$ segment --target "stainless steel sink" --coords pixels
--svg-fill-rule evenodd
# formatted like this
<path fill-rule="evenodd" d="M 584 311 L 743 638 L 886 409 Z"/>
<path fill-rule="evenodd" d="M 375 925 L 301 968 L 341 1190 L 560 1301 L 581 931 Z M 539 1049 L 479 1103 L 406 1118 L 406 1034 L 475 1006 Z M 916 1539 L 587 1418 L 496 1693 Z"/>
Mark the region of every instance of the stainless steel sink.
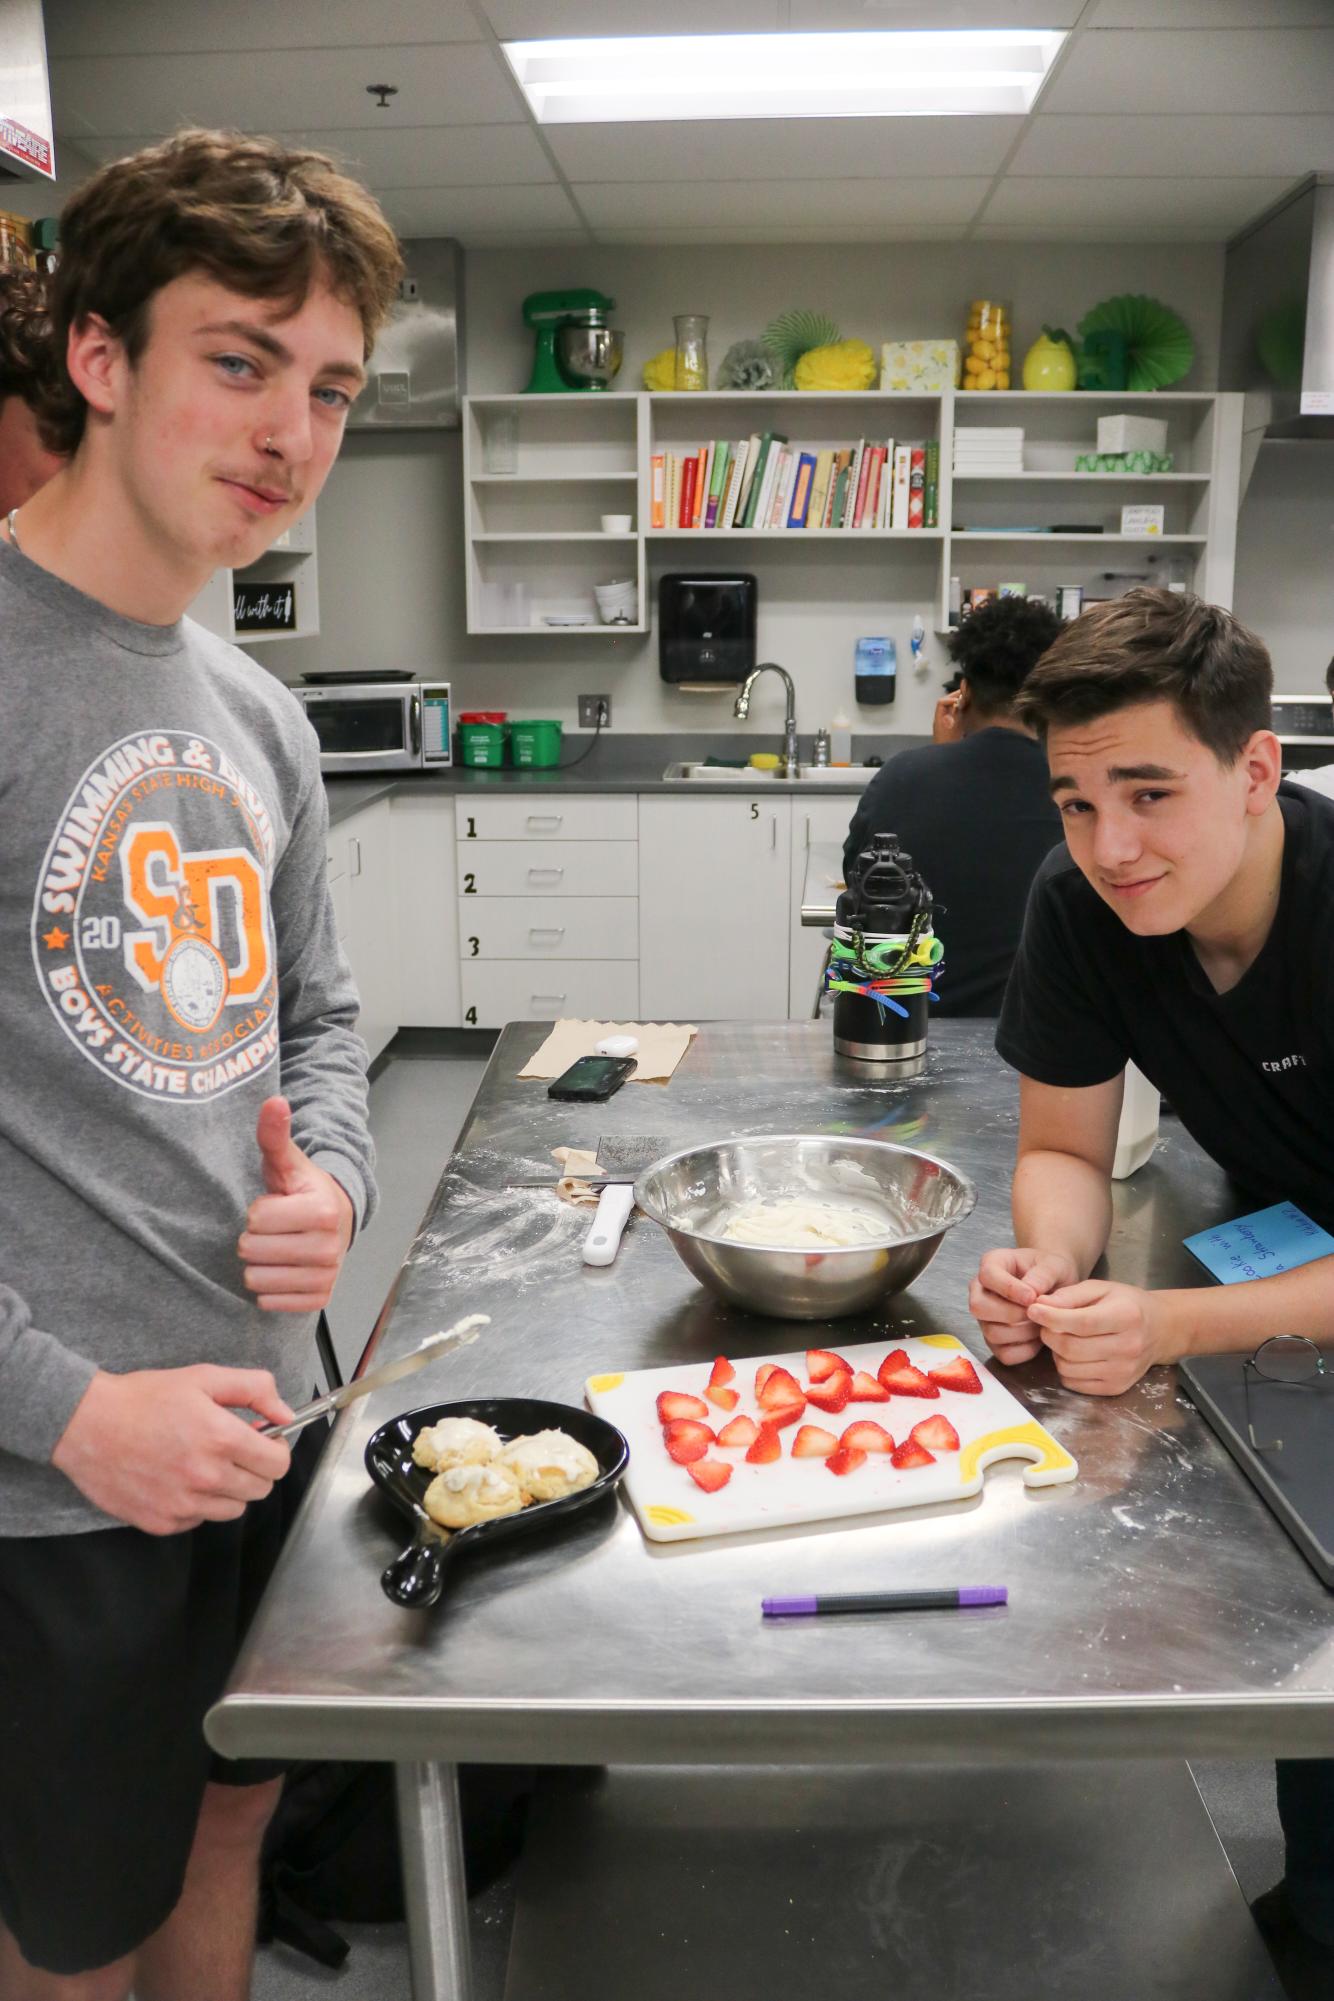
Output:
<path fill-rule="evenodd" d="M 750 789 L 781 779 L 778 772 L 750 767 L 736 768 L 691 761 L 670 763 L 663 772 L 663 781 L 669 783 L 709 783 Z M 874 774 L 873 769 L 862 766 L 844 767 L 801 765 L 794 780 L 781 781 L 851 791 L 862 789 Z"/>

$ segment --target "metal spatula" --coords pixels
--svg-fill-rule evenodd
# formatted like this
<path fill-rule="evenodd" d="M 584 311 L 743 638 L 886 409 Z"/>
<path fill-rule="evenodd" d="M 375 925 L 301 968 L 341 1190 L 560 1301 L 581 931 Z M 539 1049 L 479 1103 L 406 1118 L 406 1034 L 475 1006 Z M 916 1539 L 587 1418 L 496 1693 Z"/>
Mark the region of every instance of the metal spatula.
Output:
<path fill-rule="evenodd" d="M 451 1327 L 426 1338 L 417 1349 L 296 1410 L 291 1420 L 284 1424 L 265 1424 L 258 1428 L 265 1436 L 289 1437 L 323 1415 L 340 1410 L 364 1395 L 403 1379 L 446 1352 L 475 1341 L 481 1328 L 490 1323 L 490 1315 L 476 1314 L 466 1316 Z"/>
<path fill-rule="evenodd" d="M 600 1137 L 597 1150 L 598 1167 L 613 1174 L 628 1176 L 624 1182 L 618 1180 L 603 1187 L 594 1218 L 583 1244 L 582 1257 L 584 1264 L 606 1267 L 614 1261 L 627 1222 L 634 1205 L 633 1180 L 667 1150 L 667 1143 L 654 1136 Z"/>

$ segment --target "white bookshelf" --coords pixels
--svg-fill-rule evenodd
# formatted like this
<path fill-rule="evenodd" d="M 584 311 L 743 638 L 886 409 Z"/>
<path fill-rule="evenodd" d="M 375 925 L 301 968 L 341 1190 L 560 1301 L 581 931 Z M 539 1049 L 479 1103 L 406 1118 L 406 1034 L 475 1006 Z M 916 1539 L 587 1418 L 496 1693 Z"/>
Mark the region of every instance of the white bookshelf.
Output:
<path fill-rule="evenodd" d="M 966 587 L 1017 581 L 1054 601 L 1061 585 L 1082 584 L 1088 597 L 1112 593 L 1139 569 L 1167 581 L 1170 562 L 1182 566 L 1186 585 L 1220 605 L 1231 604 L 1240 480 L 1242 399 L 1238 395 L 1168 391 L 1148 393 L 943 392 L 634 392 L 465 398 L 464 458 L 469 630 L 489 633 L 540 630 L 541 611 L 592 610 L 591 582 L 623 573 L 637 579 L 641 620 L 633 627 L 563 627 L 584 634 L 648 631 L 650 599 L 661 571 L 681 565 L 685 549 L 714 568 L 741 561 L 759 578 L 761 601 L 814 611 L 823 600 L 855 606 L 859 617 L 916 600 L 937 630 L 947 627 L 950 578 Z M 651 458 L 769 430 L 805 451 L 883 441 L 940 443 L 937 525 L 930 529 L 652 528 Z M 1165 418 L 1174 465 L 1171 473 L 1078 472 L 1075 457 L 1096 450 L 1097 417 L 1119 411 Z M 1022 471 L 953 473 L 956 426 L 1024 428 Z M 518 467 L 514 475 L 487 474 L 482 457 L 485 417 L 499 408 L 519 415 Z M 1150 537 L 1120 534 L 1121 507 L 1138 499 L 1164 505 L 1164 533 Z M 610 538 L 598 532 L 598 515 L 633 510 L 633 534 Z M 518 601 L 523 620 L 504 615 Z"/>
<path fill-rule="evenodd" d="M 231 643 L 249 646 L 318 636 L 320 632 L 318 554 L 315 507 L 308 509 L 258 561 L 241 569 L 219 569 L 189 608 L 189 615 Z M 290 585 L 295 595 L 296 625 L 289 630 L 266 632 L 236 629 L 233 609 L 237 582 L 280 589 Z"/>

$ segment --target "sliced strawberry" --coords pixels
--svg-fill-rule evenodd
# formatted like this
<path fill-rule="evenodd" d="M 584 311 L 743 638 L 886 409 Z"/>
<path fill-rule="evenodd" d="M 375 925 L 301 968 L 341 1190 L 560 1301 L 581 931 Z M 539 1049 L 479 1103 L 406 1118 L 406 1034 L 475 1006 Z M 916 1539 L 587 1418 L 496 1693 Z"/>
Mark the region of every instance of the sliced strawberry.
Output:
<path fill-rule="evenodd" d="M 739 1402 L 739 1392 L 729 1387 L 711 1384 L 704 1390 L 707 1400 L 723 1411 L 733 1411 Z"/>
<path fill-rule="evenodd" d="M 666 1391 L 657 1396 L 656 1407 L 659 1421 L 664 1424 L 680 1419 L 702 1419 L 708 1416 L 708 1406 L 701 1398 L 678 1391 Z"/>
<path fill-rule="evenodd" d="M 830 1456 L 839 1448 L 839 1440 L 833 1433 L 815 1425 L 805 1424 L 795 1434 L 790 1450 L 792 1458 L 816 1457 L 825 1458 Z"/>
<path fill-rule="evenodd" d="M 730 1384 L 735 1379 L 736 1373 L 735 1367 L 725 1356 L 719 1355 L 715 1360 L 709 1380 L 709 1387 L 714 1388 Z"/>
<path fill-rule="evenodd" d="M 888 1431 L 874 1420 L 864 1419 L 850 1424 L 843 1432 L 840 1441 L 841 1446 L 867 1453 L 890 1454 L 894 1449 L 894 1441 Z"/>
<path fill-rule="evenodd" d="M 714 1442 L 714 1435 L 708 1426 L 695 1420 L 674 1420 L 663 1428 L 664 1443 L 670 1457 L 678 1463 L 687 1464 L 703 1457 Z"/>
<path fill-rule="evenodd" d="M 760 1365 L 757 1369 L 755 1377 L 755 1394 L 758 1399 L 767 1380 L 775 1371 L 777 1365 L 766 1363 Z"/>
<path fill-rule="evenodd" d="M 800 1397 L 796 1400 L 761 1409 L 761 1421 L 764 1426 L 771 1427 L 776 1431 L 791 1425 L 800 1419 L 806 1409 L 805 1400 Z"/>
<path fill-rule="evenodd" d="M 774 1462 L 781 1457 L 782 1448 L 777 1429 L 768 1423 L 761 1423 L 757 1436 L 746 1452 L 746 1462 L 756 1464 L 765 1464 Z"/>
<path fill-rule="evenodd" d="M 841 1371 L 820 1382 L 812 1382 L 807 1391 L 808 1400 L 821 1410 L 836 1414 L 846 1406 L 852 1395 L 852 1379 L 850 1371 Z"/>
<path fill-rule="evenodd" d="M 911 1435 L 897 1446 L 891 1456 L 891 1462 L 894 1467 L 901 1470 L 923 1467 L 935 1463 L 933 1454 L 922 1446 Z"/>
<path fill-rule="evenodd" d="M 774 1366 L 757 1392 L 758 1401 L 767 1410 L 783 1404 L 803 1399 L 803 1392 L 795 1377 L 785 1368 Z"/>
<path fill-rule="evenodd" d="M 929 1371 L 931 1381 L 939 1388 L 967 1394 L 981 1394 L 982 1384 L 976 1369 L 969 1357 L 960 1355 L 940 1368 Z"/>
<path fill-rule="evenodd" d="M 840 1476 L 847 1475 L 865 1463 L 866 1452 L 857 1448 L 843 1445 L 824 1462 L 830 1472 Z"/>
<path fill-rule="evenodd" d="M 753 1419 L 747 1415 L 742 1414 L 733 1418 L 718 1431 L 717 1442 L 721 1447 L 748 1447 L 753 1444 L 759 1435 L 759 1427 Z"/>
<path fill-rule="evenodd" d="M 727 1484 L 732 1476 L 733 1466 L 723 1461 L 705 1459 L 699 1462 L 688 1465 L 686 1470 L 699 1487 L 708 1493 L 715 1493 Z"/>
<path fill-rule="evenodd" d="M 849 1401 L 867 1401 L 880 1402 L 889 1400 L 889 1392 L 879 1380 L 865 1371 L 857 1371 L 852 1378 Z"/>
<path fill-rule="evenodd" d="M 909 1436 L 916 1443 L 935 1452 L 958 1451 L 961 1442 L 954 1427 L 943 1414 L 934 1413 L 929 1417 L 913 1426 Z"/>
<path fill-rule="evenodd" d="M 893 1394 L 912 1396 L 930 1399 L 939 1396 L 939 1390 L 929 1377 L 910 1362 L 905 1350 L 897 1348 L 884 1358 L 877 1373 L 880 1384 Z"/>
<path fill-rule="evenodd" d="M 841 1357 L 831 1351 L 820 1349 L 811 1349 L 806 1352 L 807 1373 L 812 1383 L 822 1383 L 838 1372 L 852 1373 L 850 1365 Z"/>

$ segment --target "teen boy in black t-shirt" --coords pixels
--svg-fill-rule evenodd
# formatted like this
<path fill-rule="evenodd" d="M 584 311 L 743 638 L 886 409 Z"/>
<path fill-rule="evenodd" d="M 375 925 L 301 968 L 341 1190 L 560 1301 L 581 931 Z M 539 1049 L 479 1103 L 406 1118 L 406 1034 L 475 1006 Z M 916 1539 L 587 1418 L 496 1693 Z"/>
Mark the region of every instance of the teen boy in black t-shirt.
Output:
<path fill-rule="evenodd" d="M 1067 629 L 1027 680 L 1015 708 L 1046 743 L 1051 791 L 1063 815 L 1068 852 L 1051 855 L 1037 876 L 996 1039 L 999 1052 L 1021 1072 L 1020 1135 L 1012 1198 L 1016 1245 L 984 1255 L 969 1304 L 998 1358 L 1019 1363 L 1048 1345 L 1066 1386 L 1096 1395 L 1123 1392 L 1153 1365 L 1204 1352 L 1251 1352 L 1270 1334 L 1334 1338 L 1334 1256 L 1265 1280 L 1154 1292 L 1089 1274 L 1107 1246 L 1111 1172 L 1125 1063 L 1131 1059 L 1170 1100 L 1195 1139 L 1259 1201 L 1290 1198 L 1330 1227 L 1334 1212 L 1334 804 L 1280 783 L 1279 744 L 1269 727 L 1272 672 L 1265 646 L 1224 611 L 1166 591 L 1140 591 L 1084 614 Z M 1334 1763 L 1280 1764 L 1278 1797 L 1288 1846 L 1285 1882 L 1256 1908 L 1293 1993 L 1334 1995 Z"/>

